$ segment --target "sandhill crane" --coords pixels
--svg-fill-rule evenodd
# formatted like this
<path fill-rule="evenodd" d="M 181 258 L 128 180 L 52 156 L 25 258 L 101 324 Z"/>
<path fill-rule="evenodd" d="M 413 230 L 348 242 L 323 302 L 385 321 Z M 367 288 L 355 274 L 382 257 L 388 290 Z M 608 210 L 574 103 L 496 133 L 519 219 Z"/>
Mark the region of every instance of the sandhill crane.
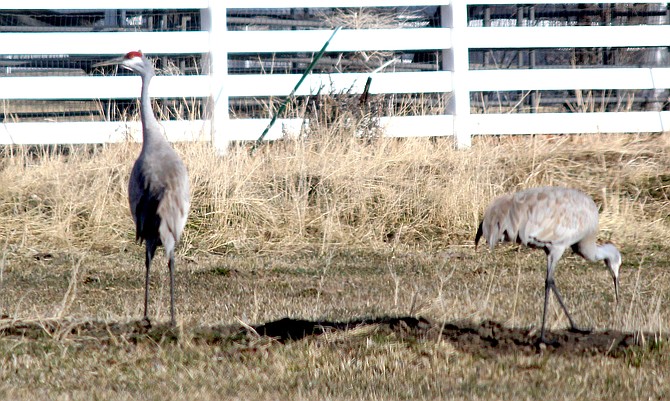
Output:
<path fill-rule="evenodd" d="M 94 67 L 109 65 L 120 65 L 140 75 L 142 80 L 140 108 L 143 133 L 143 143 L 141 151 L 131 171 L 128 187 L 130 211 L 136 226 L 136 240 L 146 242 L 144 320 L 149 324 L 148 311 L 150 266 L 157 246 L 164 245 L 170 276 L 170 304 L 171 324 L 175 326 L 174 289 L 174 248 L 180 237 L 186 222 L 190 203 L 188 174 L 184 164 L 163 135 L 161 128 L 153 112 L 148 91 L 150 82 L 155 73 L 152 63 L 140 51 L 132 51 L 121 57 L 95 64 Z"/>
<path fill-rule="evenodd" d="M 544 306 L 540 342 L 547 343 L 545 335 L 545 327 L 550 290 L 554 292 L 571 325 L 571 330 L 578 332 L 589 332 L 578 328 L 570 315 L 554 280 L 554 273 L 557 263 L 567 248 L 571 248 L 577 254 L 590 261 L 603 260 L 614 280 L 615 296 L 618 302 L 619 283 L 618 276 L 622 260 L 618 249 L 611 243 L 596 245 L 596 238 L 598 231 L 598 208 L 590 197 L 579 190 L 559 187 L 540 187 L 503 195 L 493 200 L 486 210 L 483 219 L 478 228 L 475 239 L 475 248 L 482 235 L 492 250 L 498 242 L 517 242 L 529 247 L 543 249 L 547 256 L 547 265 Z"/>

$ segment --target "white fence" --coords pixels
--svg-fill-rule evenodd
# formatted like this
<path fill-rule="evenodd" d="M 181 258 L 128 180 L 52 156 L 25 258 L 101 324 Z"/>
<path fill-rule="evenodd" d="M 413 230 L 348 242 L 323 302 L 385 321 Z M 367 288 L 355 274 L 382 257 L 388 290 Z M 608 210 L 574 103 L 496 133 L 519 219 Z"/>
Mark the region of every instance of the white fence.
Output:
<path fill-rule="evenodd" d="M 670 45 L 670 25 L 525 27 L 468 27 L 467 6 L 477 4 L 516 4 L 499 0 L 376 0 L 320 0 L 318 7 L 441 6 L 442 28 L 339 30 L 328 48 L 330 52 L 442 50 L 444 71 L 375 73 L 370 92 L 374 94 L 439 93 L 451 96 L 451 106 L 440 116 L 386 116 L 380 120 L 387 136 L 453 136 L 459 146 L 468 147 L 473 135 L 584 133 L 664 132 L 670 128 L 670 111 L 512 114 L 471 114 L 470 93 L 477 91 L 612 89 L 670 89 L 670 68 L 621 68 L 501 70 L 470 70 L 468 58 L 469 49 L 500 48 L 644 47 Z M 228 56 L 238 53 L 315 53 L 332 33 L 328 30 L 260 31 L 230 31 L 226 29 L 226 9 L 315 7 L 313 0 L 99 0 L 95 2 L 80 0 L 2 0 L 0 10 L 101 9 L 193 9 L 199 11 L 203 22 L 202 31 L 168 32 L 0 32 L 0 55 L 79 55 L 114 56 L 138 49 L 152 56 L 183 54 L 209 54 L 209 70 L 199 75 L 155 77 L 151 89 L 152 96 L 171 98 L 208 98 L 212 100 L 213 119 L 193 121 L 165 121 L 163 125 L 170 140 L 210 140 L 223 151 L 230 140 L 256 140 L 270 119 L 230 118 L 228 101 L 232 97 L 287 96 L 299 78 L 300 74 L 270 74 L 228 75 Z M 140 87 L 139 78 L 123 76 L 62 76 L 26 77 L 3 74 L 0 78 L 0 99 L 126 99 L 138 96 Z M 137 138 L 139 122 L 10 122 L 6 117 L 0 129 L 0 144 L 102 143 L 125 140 L 129 133 Z M 360 94 L 369 74 L 358 73 L 311 74 L 297 94 L 346 90 Z M 265 139 L 274 139 L 300 127 L 303 121 L 280 119 Z M 573 3 L 597 3 L 589 1 L 542 1 L 524 0 L 522 4 Z"/>

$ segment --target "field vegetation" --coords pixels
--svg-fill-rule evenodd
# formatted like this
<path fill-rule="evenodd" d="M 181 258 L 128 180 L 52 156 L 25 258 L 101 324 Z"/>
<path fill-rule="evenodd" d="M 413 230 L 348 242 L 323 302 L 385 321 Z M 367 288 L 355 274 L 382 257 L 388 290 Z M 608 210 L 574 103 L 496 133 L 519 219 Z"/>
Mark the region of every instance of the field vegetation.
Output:
<path fill-rule="evenodd" d="M 251 155 L 244 146 L 233 147 L 227 157 L 216 156 L 208 144 L 176 144 L 191 174 L 192 209 L 177 258 L 177 328 L 169 328 L 169 286 L 165 258 L 158 255 L 152 273 L 151 328 L 141 326 L 144 275 L 143 248 L 136 244 L 127 202 L 127 179 L 140 145 L 127 143 L 85 148 L 5 148 L 0 167 L 0 399 L 384 399 L 667 399 L 670 395 L 670 354 L 668 347 L 670 284 L 670 147 L 666 135 L 631 135 L 476 138 L 470 150 L 454 150 L 451 139 L 356 139 L 355 128 L 335 127 L 303 138 L 264 145 Z M 545 254 L 514 246 L 474 250 L 474 232 L 488 202 L 501 193 L 539 185 L 575 186 L 592 195 L 601 209 L 601 239 L 615 242 L 622 251 L 621 298 L 616 304 L 611 279 L 605 267 L 567 253 L 558 265 L 557 282 L 578 324 L 594 329 L 590 335 L 573 334 L 555 300 L 551 303 L 548 337 L 558 339 L 558 346 L 536 347 L 544 292 Z"/>

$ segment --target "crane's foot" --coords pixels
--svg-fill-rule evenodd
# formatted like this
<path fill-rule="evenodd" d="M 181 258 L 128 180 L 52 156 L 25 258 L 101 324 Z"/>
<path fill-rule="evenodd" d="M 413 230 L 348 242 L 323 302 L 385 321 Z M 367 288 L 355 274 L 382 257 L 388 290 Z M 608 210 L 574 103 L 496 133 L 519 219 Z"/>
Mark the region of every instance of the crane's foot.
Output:
<path fill-rule="evenodd" d="M 560 346 L 560 342 L 557 340 L 550 340 L 543 336 L 540 336 L 536 342 L 535 341 L 535 345 L 538 350 L 542 350 L 549 346 L 556 348 Z"/>
<path fill-rule="evenodd" d="M 590 329 L 588 329 L 580 328 L 576 326 L 572 326 L 569 330 L 569 332 L 573 333 L 582 334 L 591 334 L 592 330 Z"/>
<path fill-rule="evenodd" d="M 143 328 L 149 330 L 147 329 L 151 329 L 152 325 L 150 319 L 146 316 L 141 320 L 139 321 L 139 325 Z"/>

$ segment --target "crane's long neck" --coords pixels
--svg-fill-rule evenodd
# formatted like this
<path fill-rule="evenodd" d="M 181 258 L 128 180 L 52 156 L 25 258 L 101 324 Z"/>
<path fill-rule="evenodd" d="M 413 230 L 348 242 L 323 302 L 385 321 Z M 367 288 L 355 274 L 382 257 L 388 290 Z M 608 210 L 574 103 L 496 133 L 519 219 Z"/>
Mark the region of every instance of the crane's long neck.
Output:
<path fill-rule="evenodd" d="M 618 250 L 611 244 L 598 245 L 594 240 L 589 240 L 587 241 L 583 241 L 579 243 L 577 249 L 575 249 L 581 256 L 590 261 L 600 261 L 610 259 L 614 259 L 618 254 Z"/>
<path fill-rule="evenodd" d="M 149 143 L 162 141 L 166 141 L 161 132 L 161 128 L 154 114 L 149 93 L 149 88 L 153 73 L 149 72 L 146 76 L 142 76 L 142 85 L 140 105 L 141 118 L 143 129 L 143 148 L 145 148 Z"/>

